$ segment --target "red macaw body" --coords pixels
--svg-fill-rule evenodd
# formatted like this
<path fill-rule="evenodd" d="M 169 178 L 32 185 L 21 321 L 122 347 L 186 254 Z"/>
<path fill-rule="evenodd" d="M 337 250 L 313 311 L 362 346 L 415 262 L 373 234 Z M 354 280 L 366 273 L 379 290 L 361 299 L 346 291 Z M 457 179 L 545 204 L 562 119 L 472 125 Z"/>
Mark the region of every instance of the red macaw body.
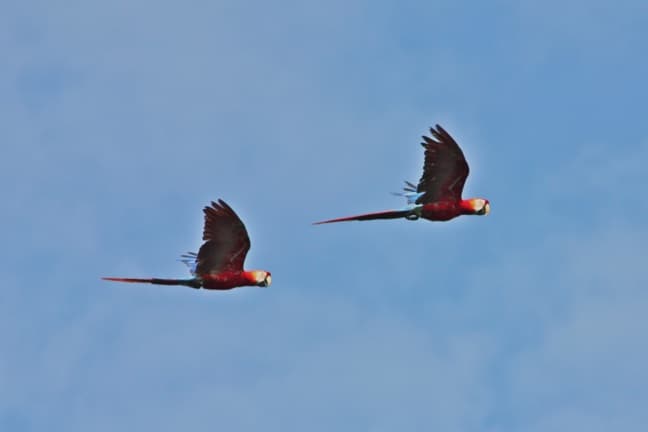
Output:
<path fill-rule="evenodd" d="M 463 188 L 469 172 L 469 168 L 462 151 L 454 139 L 440 126 L 436 124 L 436 128 L 430 128 L 432 138 L 424 136 L 422 145 L 425 149 L 425 159 L 423 173 L 417 186 L 409 182 L 405 182 L 404 193 L 397 194 L 407 197 L 408 208 L 398 210 L 391 210 L 326 220 L 314 224 L 322 224 L 345 221 L 405 218 L 409 220 L 415 220 L 422 218 L 432 221 L 447 221 L 461 215 L 487 215 L 490 211 L 490 205 L 488 200 L 480 198 L 462 199 Z"/>
<path fill-rule="evenodd" d="M 470 200 L 462 201 L 440 201 L 427 204 L 424 204 L 421 209 L 421 217 L 433 221 L 447 221 L 461 215 L 475 214 Z"/>
<path fill-rule="evenodd" d="M 226 290 L 238 287 L 247 286 L 265 286 L 269 285 L 270 280 L 269 278 L 266 285 L 259 285 L 258 271 L 243 271 L 235 272 L 231 271 L 217 274 L 206 274 L 201 277 L 202 283 L 202 287 L 207 289 L 222 290 Z M 266 272 L 268 276 L 266 277 L 270 278 L 270 273 Z"/>
<path fill-rule="evenodd" d="M 205 219 L 203 234 L 204 241 L 197 254 L 192 252 L 182 255 L 181 261 L 188 265 L 194 278 L 185 279 L 127 278 L 105 277 L 101 279 L 112 281 L 136 283 L 148 283 L 162 285 L 177 285 L 214 290 L 227 290 L 238 287 L 247 286 L 255 286 L 266 287 L 271 284 L 271 273 L 263 270 L 253 270 L 247 271 L 243 269 L 245 258 L 250 248 L 250 240 L 243 223 L 233 210 L 223 201 L 219 199 L 218 203 L 212 202 L 210 207 L 203 208 Z"/>

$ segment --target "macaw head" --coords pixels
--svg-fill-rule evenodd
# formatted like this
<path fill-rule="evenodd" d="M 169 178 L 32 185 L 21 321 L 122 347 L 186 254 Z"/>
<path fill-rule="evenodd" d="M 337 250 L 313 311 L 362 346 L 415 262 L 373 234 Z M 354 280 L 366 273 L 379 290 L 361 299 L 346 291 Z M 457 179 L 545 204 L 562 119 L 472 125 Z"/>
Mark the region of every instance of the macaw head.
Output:
<path fill-rule="evenodd" d="M 251 272 L 256 286 L 263 287 L 267 287 L 271 285 L 271 273 L 266 271 L 258 270 L 256 270 Z"/>
<path fill-rule="evenodd" d="M 467 206 L 471 214 L 480 215 L 488 215 L 490 212 L 490 204 L 487 199 L 477 198 L 466 200 Z"/>

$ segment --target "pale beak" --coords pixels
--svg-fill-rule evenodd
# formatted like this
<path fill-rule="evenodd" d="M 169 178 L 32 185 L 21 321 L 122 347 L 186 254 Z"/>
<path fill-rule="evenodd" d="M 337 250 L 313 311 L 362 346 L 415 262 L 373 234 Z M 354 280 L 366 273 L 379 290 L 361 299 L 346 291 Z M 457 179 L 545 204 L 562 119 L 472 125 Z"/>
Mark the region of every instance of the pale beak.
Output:
<path fill-rule="evenodd" d="M 490 204 L 488 203 L 486 203 L 483 210 L 484 210 L 484 215 L 488 215 L 490 212 Z"/>

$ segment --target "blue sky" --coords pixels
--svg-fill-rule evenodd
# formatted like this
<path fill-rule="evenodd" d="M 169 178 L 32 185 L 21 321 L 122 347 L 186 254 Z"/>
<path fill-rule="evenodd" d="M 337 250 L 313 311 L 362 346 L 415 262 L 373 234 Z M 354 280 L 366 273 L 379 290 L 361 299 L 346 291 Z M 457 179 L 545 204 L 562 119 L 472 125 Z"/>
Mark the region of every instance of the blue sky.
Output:
<path fill-rule="evenodd" d="M 0 429 L 14 431 L 212 430 L 325 431 L 574 431 L 640 430 L 648 421 L 647 270 L 646 266 L 648 129 L 646 125 L 648 6 L 639 1 L 468 2 L 464 1 L 283 1 L 155 2 L 148 0 L 93 2 L 69 0 L 63 3 L 32 1 L 3 5 L 0 15 L 0 93 L 3 217 L 0 318 Z M 405 180 L 418 180 L 423 156 L 418 139 L 435 122 L 444 125 L 462 145 L 472 167 L 465 194 L 490 198 L 493 213 L 487 218 L 466 217 L 447 223 L 385 221 L 313 227 L 312 220 L 403 206 L 391 193 Z M 253 243 L 246 266 L 273 271 L 273 287 L 219 293 L 167 287 L 110 284 L 99 281 L 101 275 L 185 277 L 179 254 L 199 247 L 203 205 L 218 197 L 227 200 L 246 222 Z"/>

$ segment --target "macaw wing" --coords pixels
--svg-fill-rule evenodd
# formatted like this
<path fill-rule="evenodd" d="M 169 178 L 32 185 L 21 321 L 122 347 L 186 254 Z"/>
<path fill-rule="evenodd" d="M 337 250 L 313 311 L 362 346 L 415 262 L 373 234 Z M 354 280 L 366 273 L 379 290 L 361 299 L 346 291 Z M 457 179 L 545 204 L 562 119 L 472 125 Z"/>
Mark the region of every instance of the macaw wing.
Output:
<path fill-rule="evenodd" d="M 181 255 L 179 260 L 183 263 L 189 268 L 190 272 L 192 275 L 196 275 L 196 270 L 198 255 L 194 252 L 188 252 L 186 253 Z"/>
<path fill-rule="evenodd" d="M 203 244 L 197 253 L 195 271 L 197 275 L 227 271 L 242 271 L 245 258 L 250 248 L 249 236 L 243 223 L 235 212 L 224 201 L 219 199 L 217 203 L 213 202 L 203 209 L 204 215 Z"/>
<path fill-rule="evenodd" d="M 415 204 L 422 204 L 445 200 L 461 201 L 463 188 L 469 172 L 469 167 L 461 149 L 452 136 L 439 125 L 430 129 L 432 137 L 423 136 L 423 141 L 422 145 L 425 149 L 425 158 L 422 176 L 416 188 L 417 194 Z M 414 192 L 411 183 L 405 188 L 405 192 Z"/>

